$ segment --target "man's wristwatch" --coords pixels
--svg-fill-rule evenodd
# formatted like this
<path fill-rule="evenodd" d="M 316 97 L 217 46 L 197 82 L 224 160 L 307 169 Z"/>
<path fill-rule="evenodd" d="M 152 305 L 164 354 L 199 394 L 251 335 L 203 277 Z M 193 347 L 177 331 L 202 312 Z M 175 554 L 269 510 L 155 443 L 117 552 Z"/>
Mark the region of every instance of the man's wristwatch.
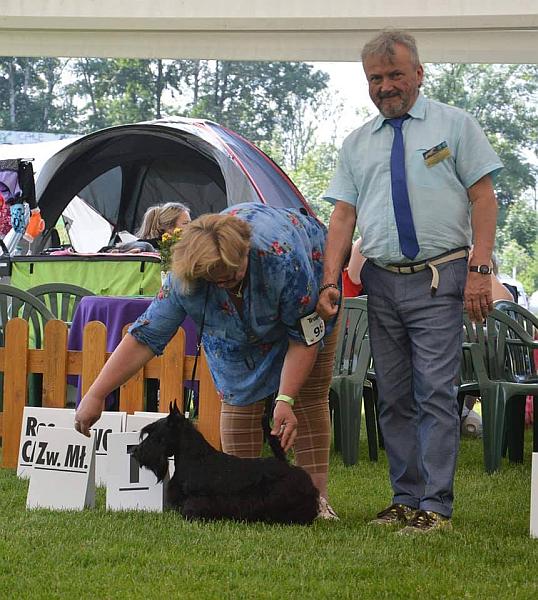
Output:
<path fill-rule="evenodd" d="M 472 272 L 476 272 L 484 275 L 488 275 L 492 274 L 493 271 L 491 267 L 487 265 L 472 265 L 470 266 L 469 267 L 469 271 Z"/>

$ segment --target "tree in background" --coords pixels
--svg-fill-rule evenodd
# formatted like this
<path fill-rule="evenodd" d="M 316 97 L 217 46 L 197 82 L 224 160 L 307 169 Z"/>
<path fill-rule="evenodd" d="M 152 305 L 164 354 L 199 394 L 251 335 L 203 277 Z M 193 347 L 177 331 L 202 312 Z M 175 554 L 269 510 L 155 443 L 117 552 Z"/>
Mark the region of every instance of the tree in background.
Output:
<path fill-rule="evenodd" d="M 424 85 L 425 94 L 432 98 L 464 109 L 476 117 L 504 164 L 504 168 L 494 182 L 499 203 L 497 250 L 502 271 L 521 280 L 529 293 L 538 289 L 537 263 L 538 259 L 538 225 L 536 209 L 529 200 L 538 182 L 538 167 L 530 162 L 529 157 L 533 155 L 538 158 L 538 65 L 506 65 L 445 64 L 427 66 L 428 72 Z"/>
<path fill-rule="evenodd" d="M 323 197 L 327 189 L 330 178 L 335 168 L 338 155 L 338 147 L 334 144 L 323 143 L 317 145 L 304 156 L 296 168 L 290 171 L 290 176 L 321 220 L 328 225 L 332 211 L 332 204 L 324 200 Z"/>
<path fill-rule="evenodd" d="M 424 85 L 425 94 L 429 97 L 465 110 L 474 116 L 479 122 L 505 166 L 495 181 L 496 192 L 500 203 L 499 225 L 503 225 L 510 206 L 521 199 L 527 190 L 534 189 L 538 175 L 538 169 L 530 163 L 525 152 L 529 151 L 538 156 L 538 65 L 428 64 Z"/>
<path fill-rule="evenodd" d="M 68 59 L 0 57 L 0 129 L 59 132 L 73 129 L 76 125 L 74 118 L 76 112 L 64 96 L 62 81 L 69 63 Z"/>
<path fill-rule="evenodd" d="M 71 93 L 76 94 L 82 102 L 79 111 L 81 131 L 91 131 L 108 126 L 124 124 L 161 118 L 165 114 L 173 114 L 173 107 L 164 103 L 165 96 L 176 102 L 178 98 L 193 77 L 194 61 L 177 61 L 125 59 L 98 59 L 84 58 L 75 60 L 72 69 L 77 80 L 70 86 Z"/>
<path fill-rule="evenodd" d="M 0 58 L 0 76 L 6 84 L 0 88 L 0 126 L 6 129 L 37 131 L 57 131 L 60 122 L 52 117 L 58 113 L 69 112 L 69 119 L 64 119 L 72 133 L 84 133 L 108 126 L 154 119 L 176 114 L 212 119 L 242 134 L 254 142 L 270 141 L 277 132 L 296 132 L 302 123 L 300 117 L 319 103 L 318 96 L 327 87 L 328 75 L 305 63 L 291 62 L 237 62 L 233 61 L 109 59 L 87 58 L 74 59 Z M 306 129 L 295 136 L 296 143 L 304 143 Z"/>
<path fill-rule="evenodd" d="M 497 237 L 497 245 L 499 249 L 499 261 L 502 272 L 516 279 L 520 279 L 526 289 L 531 292 L 538 288 L 538 214 L 534 208 L 530 206 L 524 201 L 513 202 L 508 211 L 504 225 L 498 228 Z"/>
<path fill-rule="evenodd" d="M 212 119 L 234 130 L 255 142 L 270 141 L 277 131 L 288 131 L 293 127 L 298 109 L 304 104 L 314 103 L 318 94 L 327 87 L 328 75 L 305 63 L 289 62 L 257 62 L 211 61 L 206 64 L 203 77 L 199 80 L 197 93 L 188 110 L 188 115 Z"/>

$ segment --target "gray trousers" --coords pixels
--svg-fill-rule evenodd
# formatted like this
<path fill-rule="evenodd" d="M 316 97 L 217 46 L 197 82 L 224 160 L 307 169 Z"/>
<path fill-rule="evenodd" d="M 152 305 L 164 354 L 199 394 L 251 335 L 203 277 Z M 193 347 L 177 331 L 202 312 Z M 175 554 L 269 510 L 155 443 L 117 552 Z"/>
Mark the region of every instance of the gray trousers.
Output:
<path fill-rule="evenodd" d="M 386 271 L 367 260 L 361 272 L 361 280 L 368 295 L 368 315 L 370 340 L 379 393 L 378 401 L 379 420 L 390 468 L 390 479 L 393 490 L 393 502 L 424 510 L 434 511 L 448 517 L 452 515 L 453 485 L 459 442 L 460 423 L 458 414 L 457 389 L 462 349 L 463 325 L 463 294 L 467 273 L 467 260 L 459 259 L 439 266 L 440 283 L 436 294 L 432 297 L 430 291 L 431 273 L 429 269 L 413 274 L 399 274 Z"/>

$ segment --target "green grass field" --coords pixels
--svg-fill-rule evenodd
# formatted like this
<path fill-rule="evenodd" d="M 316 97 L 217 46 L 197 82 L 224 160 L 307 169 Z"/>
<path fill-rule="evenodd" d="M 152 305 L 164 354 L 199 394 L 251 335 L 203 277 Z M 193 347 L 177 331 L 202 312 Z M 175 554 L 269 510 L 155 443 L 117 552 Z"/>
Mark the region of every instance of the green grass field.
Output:
<path fill-rule="evenodd" d="M 524 465 L 503 464 L 501 471 L 491 477 L 483 473 L 481 441 L 463 439 L 456 481 L 456 503 L 453 531 L 413 538 L 396 536 L 394 531 L 368 526 L 367 521 L 390 500 L 386 461 L 382 451 L 379 463 L 368 463 L 366 445 L 361 441 L 360 462 L 355 467 L 345 468 L 336 454 L 331 459 L 331 503 L 340 515 L 340 522 L 317 522 L 309 528 L 223 523 L 186 523 L 176 514 L 106 513 L 104 491 L 98 492 L 96 509 L 79 512 L 26 511 L 27 482 L 18 480 L 13 470 L 0 469 L 0 599 L 50 598 L 142 599 L 148 598 L 223 599 L 323 599 L 371 598 L 408 599 L 481 598 L 538 599 L 538 539 L 529 539 L 530 469 L 530 433 L 527 437 Z"/>

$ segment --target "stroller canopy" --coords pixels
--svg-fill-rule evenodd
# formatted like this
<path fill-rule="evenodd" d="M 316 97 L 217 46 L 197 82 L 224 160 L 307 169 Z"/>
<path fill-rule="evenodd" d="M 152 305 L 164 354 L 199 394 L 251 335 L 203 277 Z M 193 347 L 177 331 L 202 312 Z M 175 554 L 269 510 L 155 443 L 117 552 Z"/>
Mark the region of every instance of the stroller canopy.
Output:
<path fill-rule="evenodd" d="M 208 212 L 218 212 L 230 205 L 248 201 L 261 202 L 278 207 L 303 207 L 312 215 L 311 209 L 296 187 L 281 169 L 256 146 L 238 134 L 211 121 L 185 118 L 168 118 L 150 122 L 108 128 L 79 138 L 62 149 L 44 163 L 39 173 L 36 184 L 37 202 L 46 225 L 42 244 L 71 200 L 77 196 L 109 222 L 115 232 L 125 230 L 133 233 L 137 230 L 148 207 L 170 201 L 180 201 L 189 207 L 193 218 Z"/>

